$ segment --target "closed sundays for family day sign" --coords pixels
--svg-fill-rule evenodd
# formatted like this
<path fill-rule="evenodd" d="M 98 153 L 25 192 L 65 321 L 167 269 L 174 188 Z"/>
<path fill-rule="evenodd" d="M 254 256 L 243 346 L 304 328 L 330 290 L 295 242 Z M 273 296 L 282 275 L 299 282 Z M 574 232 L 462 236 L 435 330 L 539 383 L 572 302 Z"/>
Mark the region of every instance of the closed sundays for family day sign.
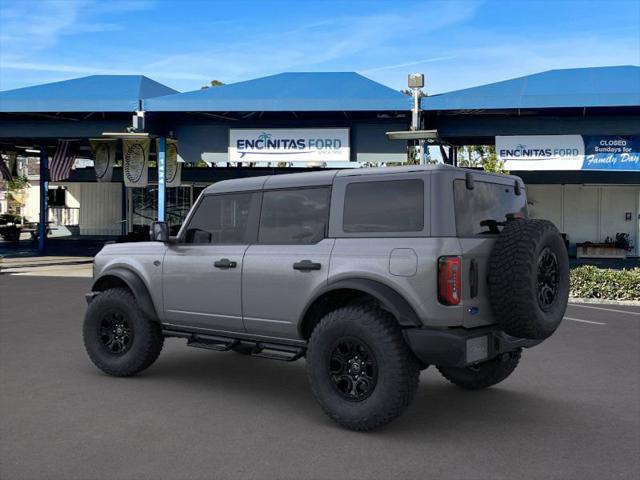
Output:
<path fill-rule="evenodd" d="M 585 157 L 582 168 L 586 170 L 640 170 L 640 136 L 585 136 Z"/>
<path fill-rule="evenodd" d="M 285 162 L 302 161 L 319 161 L 326 162 L 350 160 L 349 128 L 324 128 L 322 129 L 230 129 L 229 154 L 229 161 L 281 161 Z"/>
<path fill-rule="evenodd" d="M 496 136 L 496 152 L 499 159 L 504 161 L 506 170 L 640 170 L 640 136 L 612 136 L 550 135 L 538 136 Z"/>

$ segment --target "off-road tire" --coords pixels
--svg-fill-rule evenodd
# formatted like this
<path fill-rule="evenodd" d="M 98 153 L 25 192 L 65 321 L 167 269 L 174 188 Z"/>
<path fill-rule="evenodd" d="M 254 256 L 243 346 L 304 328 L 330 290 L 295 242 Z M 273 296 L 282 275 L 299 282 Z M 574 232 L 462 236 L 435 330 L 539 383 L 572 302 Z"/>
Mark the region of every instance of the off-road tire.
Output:
<path fill-rule="evenodd" d="M 372 305 L 358 304 L 339 308 L 325 315 L 312 332 L 306 356 L 308 376 L 313 394 L 327 415 L 344 427 L 358 431 L 367 431 L 381 426 L 400 416 L 410 403 L 416 392 L 419 380 L 419 364 L 405 343 L 399 327 L 391 314 Z M 347 400 L 339 392 L 330 375 L 330 360 L 334 346 L 345 338 L 358 340 L 368 348 L 375 360 L 377 367 L 377 382 L 368 397 L 358 401 Z"/>
<path fill-rule="evenodd" d="M 480 390 L 492 386 L 501 382 L 507 378 L 516 368 L 521 357 L 521 350 L 503 354 L 489 361 L 478 364 L 478 365 L 465 368 L 445 367 L 438 366 L 437 369 L 448 381 L 464 389 L 471 390 Z"/>
<path fill-rule="evenodd" d="M 83 327 L 83 339 L 86 350 L 93 363 L 101 370 L 109 375 L 121 377 L 132 376 L 148 368 L 158 357 L 162 349 L 164 341 L 160 325 L 146 316 L 138 306 L 134 296 L 128 289 L 120 288 L 114 288 L 103 291 L 92 300 L 87 309 Z M 101 327 L 104 317 L 115 311 L 120 316 L 124 316 L 133 333 L 131 343 L 123 354 L 115 354 L 111 352 L 101 339 Z"/>
<path fill-rule="evenodd" d="M 519 219 L 508 221 L 497 239 L 490 256 L 488 280 L 490 302 L 494 315 L 501 327 L 507 334 L 517 337 L 531 339 L 545 339 L 556 331 L 565 313 L 569 292 L 569 265 L 567 252 L 563 239 L 555 226 L 547 220 L 531 219 Z M 542 305 L 539 299 L 541 289 L 539 263 L 551 254 L 557 268 L 557 285 L 555 289 L 555 295 L 548 305 Z"/>

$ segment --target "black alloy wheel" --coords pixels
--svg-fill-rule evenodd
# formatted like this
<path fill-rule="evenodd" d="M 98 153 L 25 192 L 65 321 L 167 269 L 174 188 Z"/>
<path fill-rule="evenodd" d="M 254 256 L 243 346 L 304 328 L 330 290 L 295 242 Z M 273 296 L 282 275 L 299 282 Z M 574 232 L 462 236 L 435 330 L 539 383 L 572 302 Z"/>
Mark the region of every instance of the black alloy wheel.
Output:
<path fill-rule="evenodd" d="M 490 302 L 493 315 L 504 332 L 514 337 L 541 340 L 547 338 L 556 331 L 563 319 L 566 309 L 570 290 L 568 253 L 562 236 L 552 222 L 539 219 L 516 219 L 507 222 L 498 236 L 492 250 L 489 261 L 488 281 Z"/>
<path fill-rule="evenodd" d="M 329 374 L 334 387 L 341 396 L 347 400 L 354 402 L 359 402 L 369 397 L 374 390 L 377 382 L 378 369 L 375 357 L 365 343 L 355 337 L 345 337 L 338 340 L 332 350 L 329 360 Z"/>
<path fill-rule="evenodd" d="M 556 256 L 550 248 L 546 247 L 541 253 L 538 260 L 537 278 L 538 282 L 538 302 L 541 309 L 548 310 L 553 304 L 556 298 L 559 284 L 559 275 L 558 260 Z"/>
<path fill-rule="evenodd" d="M 88 306 L 83 325 L 83 338 L 86 350 L 92 362 L 101 370 L 110 375 L 121 377 L 134 375 L 148 368 L 158 357 L 163 346 L 164 338 L 160 324 L 154 319 L 148 317 L 141 309 L 133 293 L 125 288 L 112 288 L 100 292 L 94 297 Z"/>
<path fill-rule="evenodd" d="M 101 320 L 99 333 L 101 342 L 105 349 L 112 355 L 122 355 L 128 351 L 132 345 L 134 332 L 132 327 L 125 313 L 114 311 L 110 311 L 105 314 Z"/>

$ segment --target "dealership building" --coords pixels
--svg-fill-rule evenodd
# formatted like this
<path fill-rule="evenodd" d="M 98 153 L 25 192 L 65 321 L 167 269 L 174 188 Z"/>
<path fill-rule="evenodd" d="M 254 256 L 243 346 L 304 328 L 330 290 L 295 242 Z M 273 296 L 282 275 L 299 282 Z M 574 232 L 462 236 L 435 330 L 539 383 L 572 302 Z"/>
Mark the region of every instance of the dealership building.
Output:
<path fill-rule="evenodd" d="M 551 219 L 569 238 L 571 255 L 578 253 L 575 245 L 587 242 L 598 244 L 621 233 L 627 234 L 632 247 L 627 256 L 640 256 L 640 67 L 636 66 L 609 67 L 556 70 L 424 98 L 422 104 L 425 128 L 437 130 L 440 137 L 452 145 L 495 145 L 497 154 L 510 172 L 523 178 L 527 187 L 530 214 L 535 217 Z M 621 254 L 605 249 L 593 254 L 604 256 Z"/>
<path fill-rule="evenodd" d="M 150 222 L 159 216 L 177 228 L 200 191 L 211 183 L 229 178 L 324 168 L 345 168 L 406 162 L 407 141 L 388 139 L 386 131 L 408 131 L 411 125 L 411 98 L 354 72 L 286 73 L 182 94 L 143 76 L 95 76 L 0 92 L 0 148 L 5 159 L 17 154 L 32 180 L 22 212 L 30 220 L 38 220 L 42 204 L 59 227 L 54 234 L 144 237 Z M 420 130 L 436 130 L 429 140 L 440 146 L 446 162 L 455 163 L 458 149 L 466 145 L 492 145 L 509 170 L 526 180 L 531 215 L 551 219 L 567 236 L 572 254 L 584 242 L 598 243 L 626 232 L 633 247 L 627 255 L 639 256 L 640 229 L 640 68 L 631 66 L 558 70 L 423 98 L 421 103 Z M 95 166 L 79 160 L 67 179 L 46 184 L 47 174 L 37 169 L 58 159 L 62 140 L 75 157 L 95 160 Z M 50 190 L 47 196 L 39 194 L 43 186 Z"/>

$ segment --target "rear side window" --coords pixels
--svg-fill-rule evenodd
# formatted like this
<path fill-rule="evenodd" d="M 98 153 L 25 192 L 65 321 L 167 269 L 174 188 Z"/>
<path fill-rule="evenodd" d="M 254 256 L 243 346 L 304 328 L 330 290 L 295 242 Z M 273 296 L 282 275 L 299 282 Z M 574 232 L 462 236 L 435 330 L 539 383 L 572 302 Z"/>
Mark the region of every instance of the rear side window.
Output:
<path fill-rule="evenodd" d="M 199 204 L 190 221 L 185 236 L 185 242 L 193 244 L 241 244 L 247 242 L 247 233 L 249 222 L 249 218 L 255 194 L 248 193 L 240 194 L 226 194 L 205 196 Z"/>
<path fill-rule="evenodd" d="M 485 234 L 498 233 L 490 227 L 491 221 L 504 222 L 509 214 L 526 217 L 527 213 L 526 197 L 524 194 L 516 195 L 513 186 L 476 181 L 472 190 L 467 189 L 465 180 L 454 180 L 454 189 L 457 236 L 465 237 Z"/>
<path fill-rule="evenodd" d="M 310 188 L 308 189 L 293 189 L 264 192 L 259 230 L 259 243 L 272 244 L 310 244 L 317 243 L 325 237 L 328 222 L 329 202 L 329 188 Z"/>
<path fill-rule="evenodd" d="M 418 232 L 424 230 L 424 182 L 419 179 L 411 179 L 407 180 L 397 180 L 349 183 L 346 187 L 343 220 L 343 232 L 348 233 L 375 232 Z"/>

